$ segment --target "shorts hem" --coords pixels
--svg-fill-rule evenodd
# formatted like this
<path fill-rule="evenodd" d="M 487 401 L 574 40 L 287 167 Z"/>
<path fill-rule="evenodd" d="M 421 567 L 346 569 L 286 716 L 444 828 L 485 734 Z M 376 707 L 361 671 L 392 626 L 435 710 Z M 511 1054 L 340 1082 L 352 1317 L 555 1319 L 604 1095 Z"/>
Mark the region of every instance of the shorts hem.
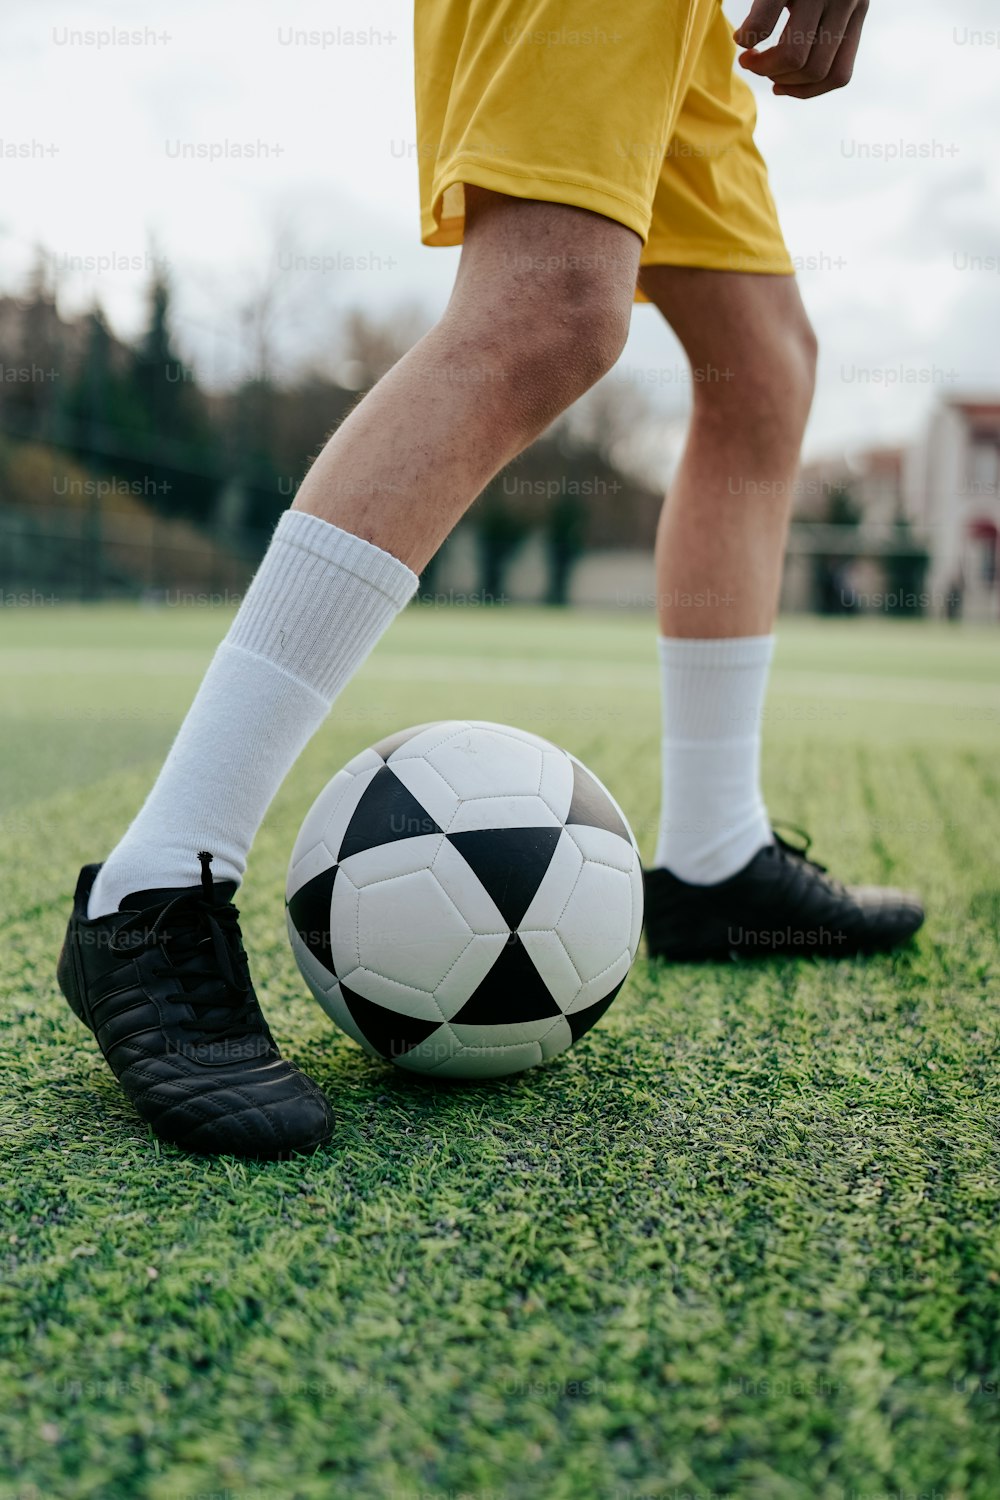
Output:
<path fill-rule="evenodd" d="M 711 246 L 679 246 L 658 250 L 645 246 L 639 271 L 659 265 L 727 273 L 791 276 L 796 274 L 794 265 L 786 251 L 779 254 L 773 252 L 756 254 L 716 244 Z M 649 303 L 650 299 L 637 283 L 634 301 L 638 303 Z"/>
<path fill-rule="evenodd" d="M 718 271 L 743 272 L 750 274 L 795 275 L 795 266 L 787 252 L 763 251 L 758 253 L 733 246 L 712 245 L 704 246 L 686 244 L 656 250 L 647 244 L 641 258 L 640 269 L 662 265 Z"/>
<path fill-rule="evenodd" d="M 438 218 L 446 189 L 461 183 L 468 183 L 514 197 L 560 203 L 590 211 L 620 223 L 634 232 L 646 244 L 652 212 L 637 199 L 580 177 L 550 175 L 515 166 L 498 167 L 475 156 L 462 154 L 450 160 L 434 181 L 431 210 L 422 212 L 421 239 L 428 246 L 449 246 L 462 243 L 464 217 Z"/>

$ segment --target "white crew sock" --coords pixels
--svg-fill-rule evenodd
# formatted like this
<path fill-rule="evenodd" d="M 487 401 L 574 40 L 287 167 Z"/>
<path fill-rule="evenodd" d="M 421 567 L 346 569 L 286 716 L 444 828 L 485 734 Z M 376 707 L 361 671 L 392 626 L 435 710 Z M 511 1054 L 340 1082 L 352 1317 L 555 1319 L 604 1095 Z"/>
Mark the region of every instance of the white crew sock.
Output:
<path fill-rule="evenodd" d="M 719 883 L 743 868 L 760 849 L 773 840 L 760 788 L 760 724 L 774 642 L 773 635 L 741 638 L 699 640 L 660 638 L 663 724 L 662 757 L 663 785 L 659 834 L 654 863 L 690 883 L 704 885 Z"/>
<path fill-rule="evenodd" d="M 248 850 L 267 808 L 290 767 L 327 714 L 334 699 L 417 588 L 417 575 L 384 550 L 311 514 L 286 511 L 228 633 L 216 653 L 146 802 L 98 874 L 87 909 L 91 918 L 118 910 L 122 898 L 139 890 L 194 886 L 199 880 L 198 851 L 211 851 L 213 879 L 240 881 L 244 872 Z"/>

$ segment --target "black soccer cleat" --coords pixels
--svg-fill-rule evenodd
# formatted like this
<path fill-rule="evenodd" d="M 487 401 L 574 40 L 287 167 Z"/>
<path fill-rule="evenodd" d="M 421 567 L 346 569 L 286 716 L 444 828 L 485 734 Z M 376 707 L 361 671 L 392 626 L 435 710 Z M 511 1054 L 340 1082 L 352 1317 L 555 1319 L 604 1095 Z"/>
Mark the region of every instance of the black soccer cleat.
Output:
<path fill-rule="evenodd" d="M 923 923 L 924 913 L 918 898 L 895 889 L 872 887 L 847 887 L 826 874 L 826 868 L 807 857 L 809 840 L 801 850 L 774 833 L 774 843 L 759 851 L 744 868 L 722 883 L 704 886 L 686 883 L 664 868 L 644 871 L 645 925 L 649 955 L 676 961 L 700 961 L 732 958 L 808 955 L 831 958 L 890 950 L 908 939 Z"/>
<path fill-rule="evenodd" d="M 325 1096 L 313 1082 L 280 1056 L 254 993 L 233 900 L 235 882 L 213 882 L 209 868 L 211 855 L 202 853 L 202 884 L 189 888 L 140 891 L 124 899 L 118 912 L 92 920 L 87 917 L 87 901 L 100 865 L 83 867 L 57 970 L 58 982 L 72 1010 L 95 1034 L 104 1055 L 132 1103 L 161 1139 L 191 1151 L 270 1160 L 314 1150 L 330 1137 L 333 1118 Z"/>

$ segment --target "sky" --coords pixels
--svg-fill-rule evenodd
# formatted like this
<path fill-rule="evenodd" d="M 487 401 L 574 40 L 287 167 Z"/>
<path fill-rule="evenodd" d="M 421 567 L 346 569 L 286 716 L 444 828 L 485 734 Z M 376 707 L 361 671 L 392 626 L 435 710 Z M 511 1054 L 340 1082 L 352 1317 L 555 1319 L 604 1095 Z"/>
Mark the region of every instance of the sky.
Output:
<path fill-rule="evenodd" d="M 66 311 L 88 307 L 98 295 L 115 329 L 126 337 L 140 326 L 151 257 L 164 260 L 176 283 L 178 340 L 207 382 L 221 384 L 252 362 L 252 339 L 243 309 L 267 295 L 278 368 L 308 358 L 334 369 L 336 314 L 348 304 L 396 314 L 419 305 L 431 321 L 447 298 L 459 252 L 420 246 L 412 94 L 412 0 L 252 0 L 90 5 L 77 0 L 5 0 L 0 34 L 0 293 L 19 291 L 38 243 L 54 257 Z M 811 458 L 917 438 L 935 401 L 954 392 L 1000 392 L 1000 15 L 993 0 L 909 0 L 905 6 L 872 0 L 854 79 L 848 88 L 812 102 L 775 97 L 759 86 L 758 143 L 763 151 L 805 301 L 821 341 L 819 385 L 805 448 Z M 637 307 L 628 344 L 614 378 L 640 382 L 654 403 L 664 466 L 679 444 L 688 397 L 683 355 L 657 312 Z M 254 159 L 182 159 L 181 143 L 260 143 Z M 291 45 L 291 30 L 331 33 L 326 44 Z M 132 32 L 132 42 L 107 40 L 115 29 Z M 744 18 L 740 6 L 725 0 L 734 23 Z"/>

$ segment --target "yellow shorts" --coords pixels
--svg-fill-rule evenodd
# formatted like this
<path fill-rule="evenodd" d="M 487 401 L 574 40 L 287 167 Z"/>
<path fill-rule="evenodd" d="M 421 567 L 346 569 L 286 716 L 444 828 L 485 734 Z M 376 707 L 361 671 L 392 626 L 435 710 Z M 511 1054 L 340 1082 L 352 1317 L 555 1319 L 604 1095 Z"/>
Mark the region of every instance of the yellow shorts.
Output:
<path fill-rule="evenodd" d="M 514 196 L 576 205 L 626 224 L 643 239 L 641 263 L 778 274 L 795 272 L 780 230 L 763 160 L 754 143 L 755 100 L 747 84 L 734 71 L 735 43 L 719 0 L 636 0 L 618 9 L 608 0 L 579 0 L 571 7 L 557 0 L 415 0 L 416 109 L 422 241 L 429 245 L 454 245 L 463 239 L 465 182 Z"/>

